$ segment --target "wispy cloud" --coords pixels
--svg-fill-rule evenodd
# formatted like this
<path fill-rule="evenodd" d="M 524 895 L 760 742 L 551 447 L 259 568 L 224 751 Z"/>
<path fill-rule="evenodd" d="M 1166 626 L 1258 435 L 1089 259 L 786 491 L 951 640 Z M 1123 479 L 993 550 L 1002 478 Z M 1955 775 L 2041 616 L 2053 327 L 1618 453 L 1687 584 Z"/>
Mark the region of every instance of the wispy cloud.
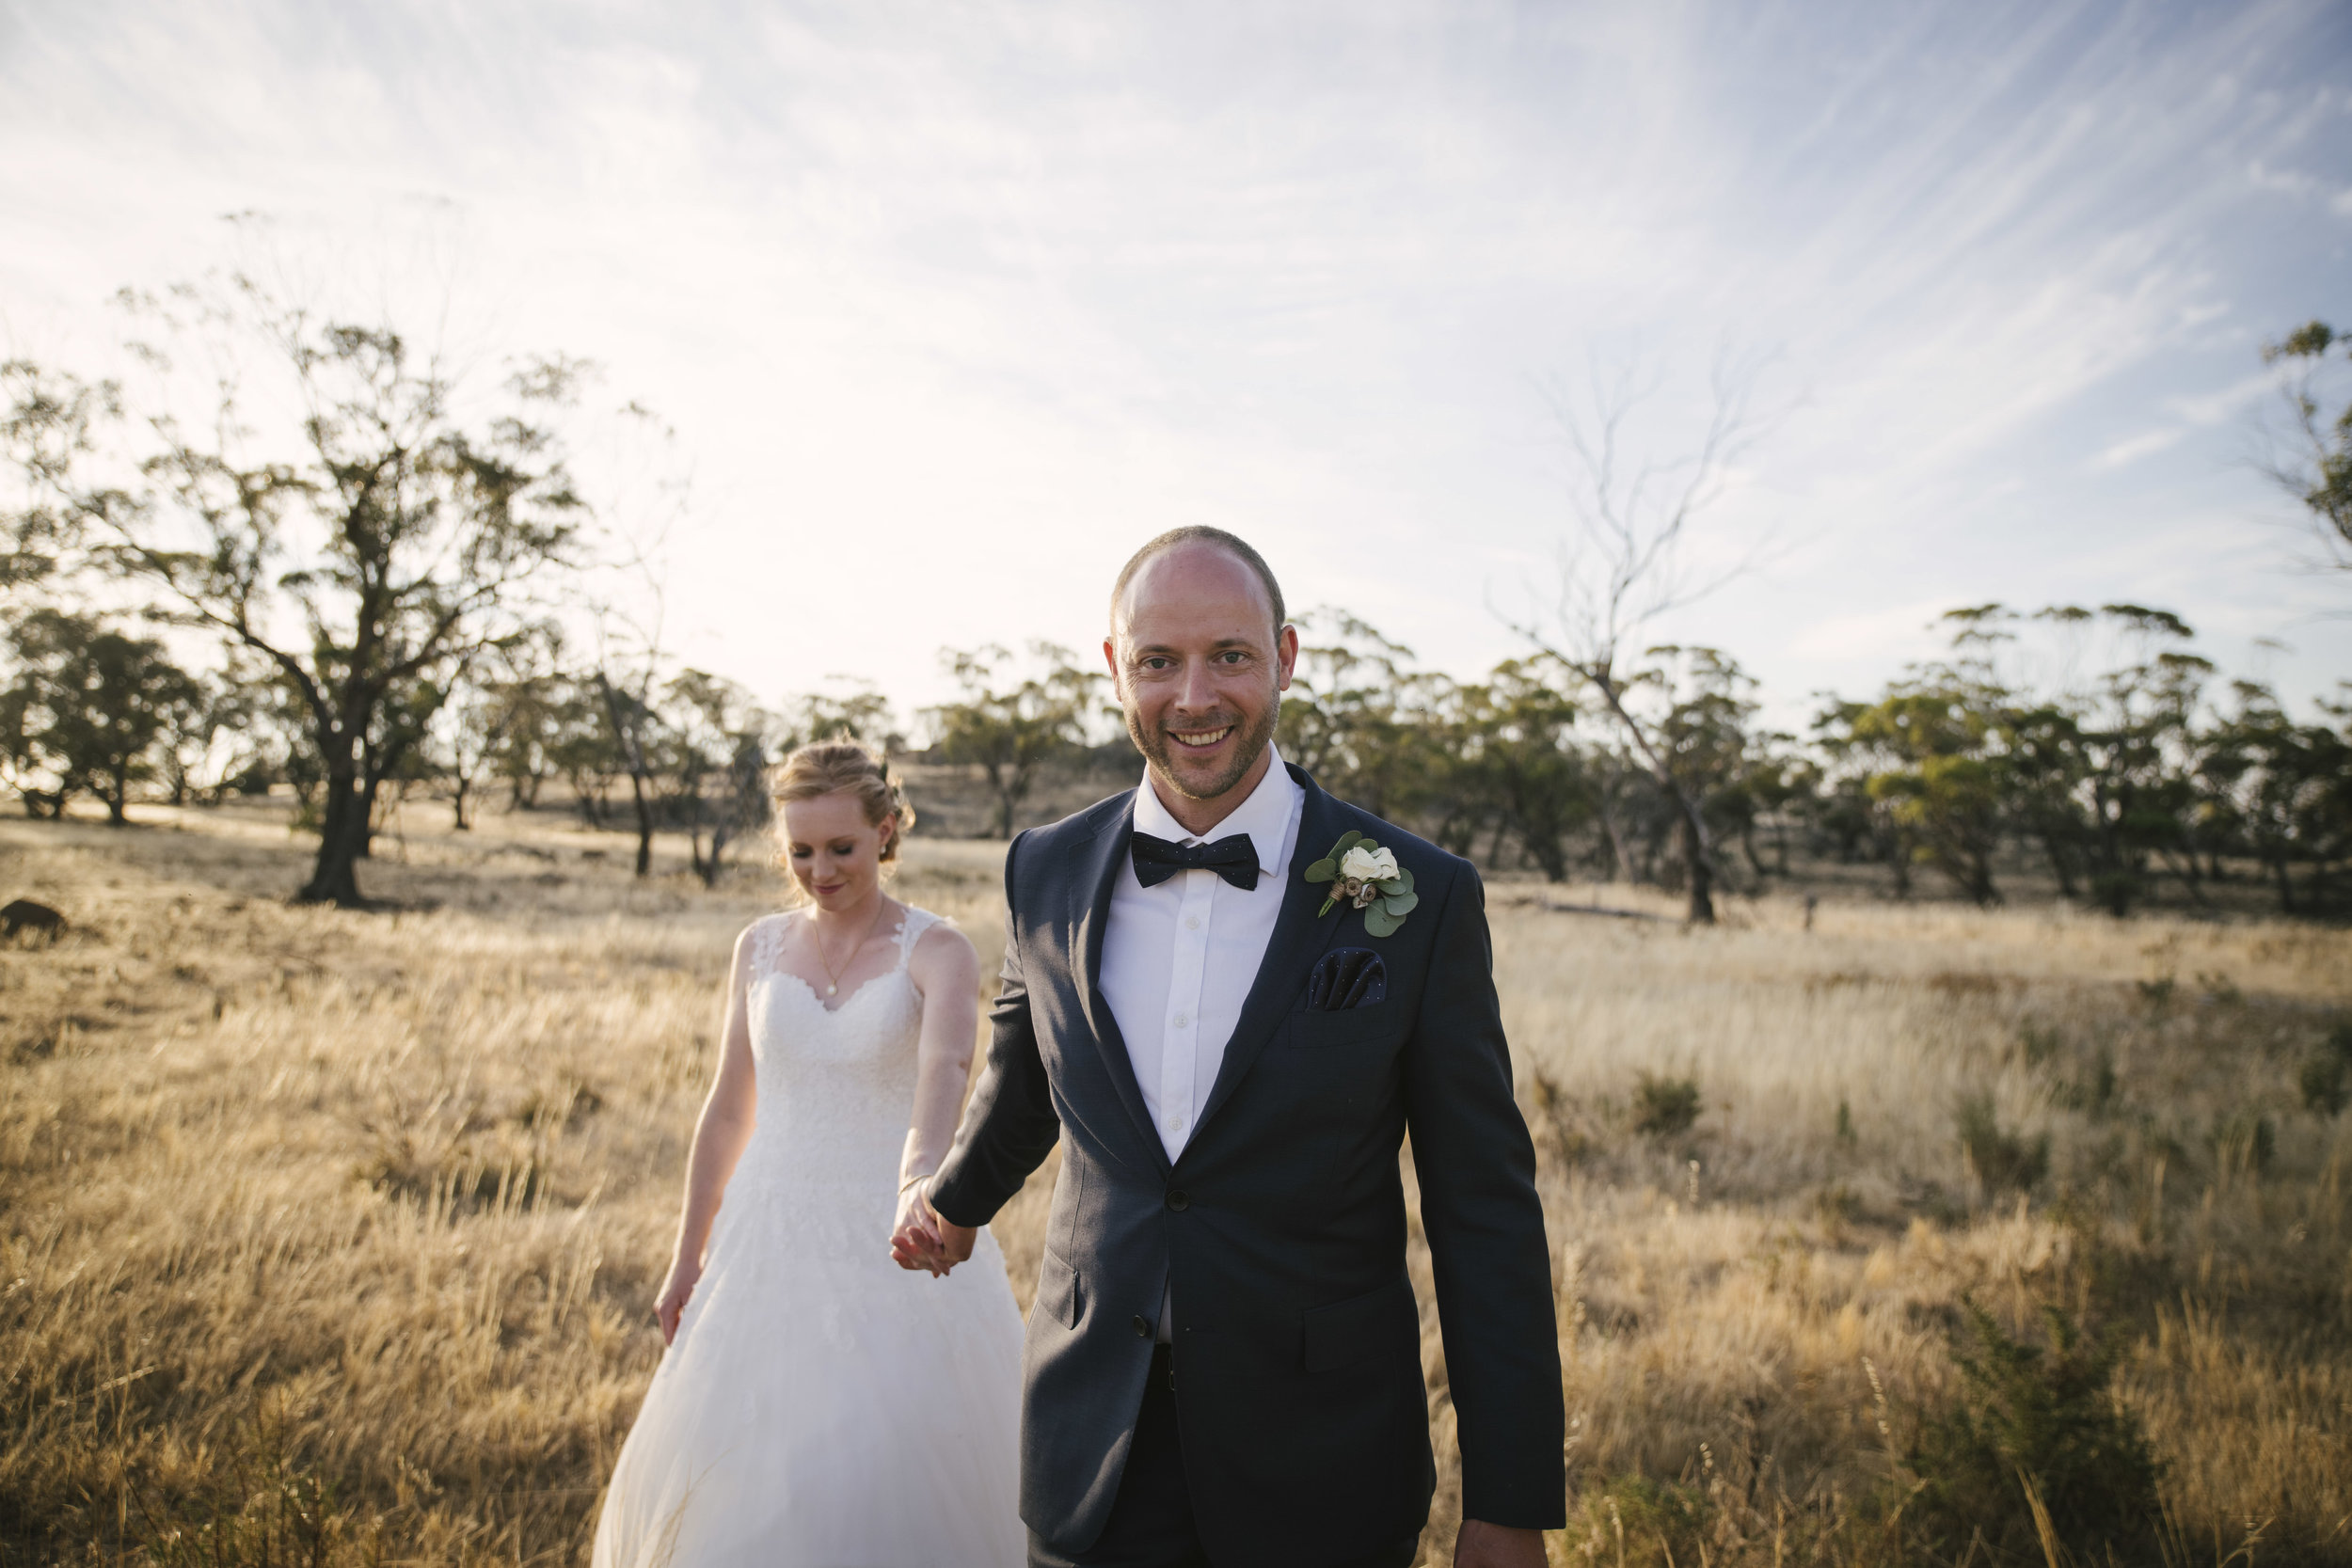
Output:
<path fill-rule="evenodd" d="M 1661 451 L 1682 438 L 1718 341 L 1778 350 L 1765 396 L 1797 405 L 1713 523 L 1731 541 L 1771 531 L 1820 542 L 1761 591 L 1708 605 L 1705 630 L 1788 690 L 1863 678 L 1912 644 L 1878 606 L 2036 594 L 2127 562 L 2154 508 L 2195 506 L 2201 596 L 2257 606 L 2273 586 L 2220 540 L 2216 452 L 2266 335 L 2329 307 L 2351 212 L 2352 127 L 2341 81 L 2352 27 L 2326 0 L 2197 9 L 2077 4 L 1803 8 L 1319 3 L 1287 8 L 914 5 L 315 8 L 286 0 L 93 0 L 0 21 L 0 125 L 18 155 L 0 167 L 0 318 L 30 345 L 103 341 L 89 304 L 108 286 L 187 271 L 215 213 L 258 205 L 342 234 L 395 231 L 413 195 L 453 198 L 465 212 L 471 292 L 501 333 L 593 354 L 676 420 L 697 452 L 706 504 L 675 593 L 716 661 L 771 689 L 852 665 L 914 696 L 929 689 L 937 642 L 1091 631 L 1104 574 L 1143 534 L 1174 521 L 1218 519 L 1262 540 L 1303 603 L 1346 597 L 1438 660 L 1467 668 L 1509 650 L 1485 592 L 1544 556 L 1563 519 L 1559 449 L 1532 386 L 1602 351 L 1644 353 L 1673 370 L 1656 410 Z M 882 547 L 891 556 L 885 638 L 864 594 L 802 594 L 815 562 Z"/>

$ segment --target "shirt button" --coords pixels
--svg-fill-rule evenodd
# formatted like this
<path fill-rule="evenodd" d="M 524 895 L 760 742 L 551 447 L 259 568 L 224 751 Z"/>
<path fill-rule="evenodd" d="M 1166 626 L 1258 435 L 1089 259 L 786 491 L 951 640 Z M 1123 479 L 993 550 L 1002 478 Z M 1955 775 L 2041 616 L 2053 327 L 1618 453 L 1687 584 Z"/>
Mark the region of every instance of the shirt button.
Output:
<path fill-rule="evenodd" d="M 1202 923 L 1198 915 L 1187 916 L 1184 923 L 1187 929 L 1198 930 Z"/>
<path fill-rule="evenodd" d="M 1167 1119 L 1168 1130 L 1172 1133 L 1181 1132 L 1185 1125 L 1185 1117 L 1183 1114 L 1170 1115 Z"/>
<path fill-rule="evenodd" d="M 1186 1027 L 1190 1022 L 1189 1015 L 1183 1013 L 1177 1013 L 1171 1021 L 1174 1027 L 1181 1029 Z"/>

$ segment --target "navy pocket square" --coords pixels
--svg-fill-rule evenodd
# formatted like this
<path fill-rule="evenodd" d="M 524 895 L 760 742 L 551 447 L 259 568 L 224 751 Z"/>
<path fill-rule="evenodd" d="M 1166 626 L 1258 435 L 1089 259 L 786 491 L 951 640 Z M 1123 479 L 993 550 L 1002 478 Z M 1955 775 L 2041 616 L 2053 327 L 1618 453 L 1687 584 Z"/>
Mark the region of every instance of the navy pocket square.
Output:
<path fill-rule="evenodd" d="M 1310 1010 L 1336 1011 L 1356 1008 L 1386 1001 L 1386 970 L 1381 955 L 1370 949 L 1347 948 L 1327 952 L 1316 965 L 1309 979 L 1306 1005 Z"/>

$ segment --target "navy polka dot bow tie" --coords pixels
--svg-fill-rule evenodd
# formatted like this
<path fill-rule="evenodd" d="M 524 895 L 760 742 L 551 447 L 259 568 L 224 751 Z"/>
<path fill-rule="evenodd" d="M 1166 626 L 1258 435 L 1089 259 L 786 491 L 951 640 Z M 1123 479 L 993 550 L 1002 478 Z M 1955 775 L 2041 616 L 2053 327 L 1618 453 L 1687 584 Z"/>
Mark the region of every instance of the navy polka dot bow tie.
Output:
<path fill-rule="evenodd" d="M 1162 882 L 1184 869 L 1211 869 L 1237 889 L 1253 890 L 1259 878 L 1259 860 L 1252 841 L 1248 834 L 1235 834 L 1203 845 L 1184 846 L 1138 832 L 1133 834 L 1133 863 L 1139 884 L 1148 888 Z"/>

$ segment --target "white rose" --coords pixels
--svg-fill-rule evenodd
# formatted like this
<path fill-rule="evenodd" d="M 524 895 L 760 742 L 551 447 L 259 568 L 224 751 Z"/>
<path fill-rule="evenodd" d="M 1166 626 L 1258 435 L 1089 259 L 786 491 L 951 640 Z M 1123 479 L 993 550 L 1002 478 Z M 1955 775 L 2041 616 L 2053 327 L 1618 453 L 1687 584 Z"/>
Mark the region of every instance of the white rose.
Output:
<path fill-rule="evenodd" d="M 1391 850 L 1384 847 L 1370 850 L 1359 845 L 1347 849 L 1339 867 L 1342 878 L 1363 881 L 1376 882 L 1395 879 L 1399 873 L 1399 867 Z"/>

